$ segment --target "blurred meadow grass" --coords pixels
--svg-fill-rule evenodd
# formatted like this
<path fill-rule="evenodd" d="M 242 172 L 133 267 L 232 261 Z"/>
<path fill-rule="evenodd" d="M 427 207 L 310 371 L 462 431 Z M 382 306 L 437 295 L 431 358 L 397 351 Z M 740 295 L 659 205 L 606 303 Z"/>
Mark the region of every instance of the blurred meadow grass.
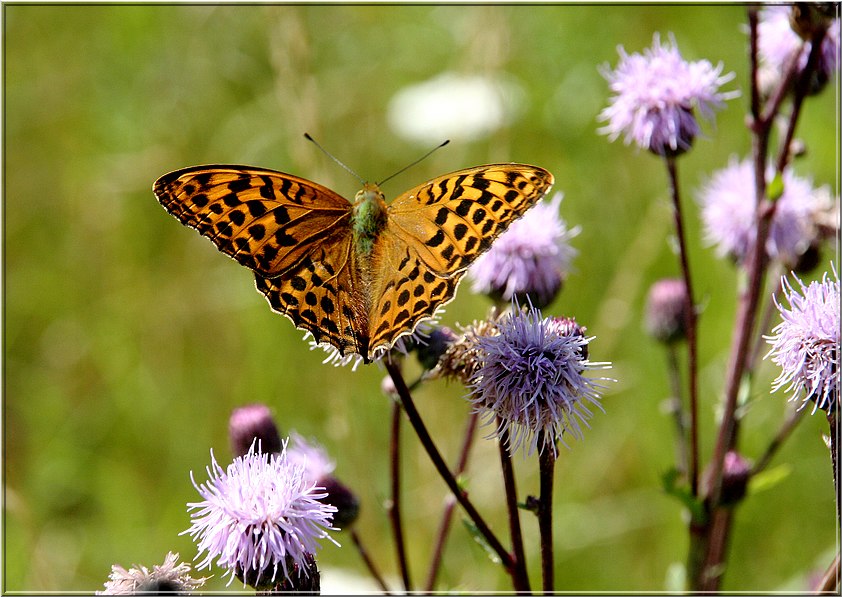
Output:
<path fill-rule="evenodd" d="M 556 587 L 573 591 L 654 591 L 667 589 L 671 567 L 686 560 L 687 537 L 680 506 L 660 490 L 660 475 L 673 464 L 672 422 L 661 407 L 669 392 L 661 348 L 641 331 L 644 295 L 654 279 L 679 273 L 670 242 L 671 223 L 665 171 L 658 159 L 597 135 L 597 116 L 610 94 L 597 66 L 617 63 L 617 45 L 636 53 L 651 45 L 653 32 L 673 33 L 685 59 L 723 62 L 743 96 L 728 103 L 679 165 L 697 294 L 702 304 L 700 369 L 703 460 L 709 459 L 735 304 L 735 270 L 704 247 L 694 195 L 710 173 L 748 152 L 745 11 L 744 6 L 586 5 L 531 6 L 429 5 L 7 5 L 3 6 L 4 66 L 4 591 L 90 591 L 101 589 L 112 564 L 159 564 L 169 549 L 191 561 L 196 549 L 180 532 L 190 526 L 184 504 L 197 498 L 188 471 L 203 479 L 211 448 L 222 462 L 230 456 L 226 423 L 232 408 L 258 401 L 272 406 L 281 425 L 321 442 L 337 461 L 337 476 L 357 491 L 363 505 L 358 530 L 384 573 L 397 574 L 387 520 L 389 400 L 379 390 L 385 371 L 375 365 L 352 370 L 324 365 L 287 320 L 270 312 L 247 271 L 168 215 L 151 194 L 152 181 L 170 170 L 201 163 L 245 163 L 295 173 L 352 196 L 360 185 L 301 137 L 307 131 L 365 178 L 381 180 L 430 149 L 397 136 L 386 120 L 388 102 L 400 89 L 447 72 L 509 77 L 523 90 L 518 118 L 484 138 L 454 142 L 384 186 L 388 198 L 443 172 L 494 161 L 526 161 L 553 171 L 567 224 L 583 228 L 572 244 L 580 251 L 563 292 L 546 313 L 572 315 L 595 336 L 590 358 L 614 362 L 613 384 L 584 439 L 561 453 L 556 476 Z M 832 477 L 821 433 L 827 423 L 809 416 L 775 460 L 789 472 L 774 488 L 752 495 L 738 510 L 724 590 L 804 589 L 806 575 L 825 568 L 836 545 Z M 412 577 L 421 583 L 446 490 L 407 426 L 404 435 L 404 513 Z M 799 132 L 810 149 L 797 168 L 821 185 L 836 181 L 836 99 L 830 90 L 807 102 Z M 441 589 L 508 590 L 509 581 L 456 521 L 440 578 Z M 447 460 L 456 457 L 467 407 L 463 387 L 436 381 L 418 390 L 418 405 Z M 787 407 L 784 394 L 767 395 L 775 373 L 768 363 L 761 367 L 743 434 L 743 454 L 756 458 L 777 429 Z M 496 446 L 478 439 L 466 482 L 479 508 L 503 535 L 506 525 Z M 336 534 L 342 549 L 327 543 L 317 557 L 326 583 L 341 571 L 366 576 L 348 535 Z M 442 317 L 446 325 L 483 317 L 489 304 L 465 283 Z M 537 490 L 537 466 L 516 456 L 521 499 Z M 537 525 L 524 513 L 529 567 L 538 574 Z M 224 590 L 220 570 L 207 588 Z"/>

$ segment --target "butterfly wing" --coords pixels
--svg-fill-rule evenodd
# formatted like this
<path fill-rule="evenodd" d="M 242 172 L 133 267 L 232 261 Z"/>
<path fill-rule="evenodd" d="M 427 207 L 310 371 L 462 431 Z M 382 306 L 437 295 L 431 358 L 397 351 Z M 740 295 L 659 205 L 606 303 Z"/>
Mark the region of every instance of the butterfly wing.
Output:
<path fill-rule="evenodd" d="M 412 332 L 420 321 L 432 317 L 435 310 L 452 299 L 462 276 L 473 261 L 488 249 L 494 240 L 551 189 L 554 179 L 551 173 L 539 167 L 521 164 L 492 164 L 454 172 L 424 183 L 395 199 L 388 207 L 388 223 L 375 245 L 373 262 L 381 275 L 375 275 L 372 284 L 374 298 L 369 318 L 372 351 L 391 346 L 397 338 Z"/>
<path fill-rule="evenodd" d="M 317 246 L 337 237 L 350 236 L 351 206 L 346 199 L 325 187 L 298 177 L 271 170 L 231 165 L 210 165 L 187 168 L 164 175 L 154 183 L 153 191 L 164 208 L 184 224 L 195 229 L 214 243 L 218 249 L 263 277 L 275 277 L 297 265 Z"/>
<path fill-rule="evenodd" d="M 349 349 L 368 358 L 368 324 L 361 282 L 352 245 L 351 221 L 352 207 L 348 201 L 329 189 L 305 179 L 275 171 L 244 166 L 211 165 L 182 169 L 163 176 L 154 185 L 154 193 L 168 212 L 209 239 L 223 252 L 255 272 L 257 290 L 265 296 L 273 310 L 288 317 L 296 327 L 309 331 L 317 342 L 333 344 L 344 354 Z"/>
<path fill-rule="evenodd" d="M 298 265 L 281 276 L 268 278 L 255 274 L 256 286 L 259 292 L 263 293 L 273 310 L 288 317 L 296 327 L 309 331 L 316 343 L 333 345 L 341 355 L 352 353 L 360 354 L 368 363 L 369 355 L 368 314 L 363 286 L 358 275 L 357 256 L 353 249 L 351 235 L 346 235 L 320 245 Z"/>

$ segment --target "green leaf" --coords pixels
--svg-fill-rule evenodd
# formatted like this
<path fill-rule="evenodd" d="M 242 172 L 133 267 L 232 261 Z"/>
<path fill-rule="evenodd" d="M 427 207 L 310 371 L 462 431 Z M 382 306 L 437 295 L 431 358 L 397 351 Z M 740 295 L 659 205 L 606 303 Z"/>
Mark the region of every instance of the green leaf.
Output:
<path fill-rule="evenodd" d="M 677 483 L 682 476 L 677 469 L 671 468 L 662 475 L 662 485 L 665 492 L 679 500 L 690 512 L 694 521 L 703 521 L 705 517 L 705 512 L 701 500 L 693 496 L 688 485 L 684 483 Z"/>
<path fill-rule="evenodd" d="M 469 533 L 474 539 L 484 550 L 491 561 L 495 564 L 499 564 L 501 561 L 498 555 L 488 543 L 485 538 L 473 522 L 463 517 L 462 521 Z"/>
<path fill-rule="evenodd" d="M 770 201 L 775 202 L 783 195 L 785 189 L 783 179 L 780 173 L 776 173 L 774 180 L 770 181 L 767 187 L 767 195 Z"/>
<path fill-rule="evenodd" d="M 773 468 L 765 470 L 755 475 L 750 479 L 748 489 L 750 494 L 754 494 L 771 488 L 777 485 L 789 476 L 792 471 L 792 467 L 789 463 L 784 463 Z"/>

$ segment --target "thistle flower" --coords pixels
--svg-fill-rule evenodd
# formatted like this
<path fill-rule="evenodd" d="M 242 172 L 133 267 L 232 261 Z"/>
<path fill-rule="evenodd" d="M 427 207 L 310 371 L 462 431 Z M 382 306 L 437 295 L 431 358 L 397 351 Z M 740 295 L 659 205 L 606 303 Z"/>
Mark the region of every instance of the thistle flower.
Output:
<path fill-rule="evenodd" d="M 686 286 L 683 280 L 675 278 L 667 278 L 656 281 L 651 287 L 647 297 L 645 313 L 645 323 L 646 331 L 658 341 L 669 344 L 685 338 L 688 319 L 686 305 Z"/>
<path fill-rule="evenodd" d="M 599 119 L 609 123 L 598 132 L 608 135 L 611 142 L 623 134 L 625 143 L 629 144 L 633 141 L 640 147 L 661 156 L 678 155 L 689 149 L 700 130 L 694 111 L 696 108 L 702 116 L 712 120 L 714 108 L 721 108 L 726 100 L 739 96 L 737 92 L 720 92 L 719 87 L 735 78 L 733 73 L 722 75 L 723 66 L 720 62 L 715 68 L 708 60 L 689 62 L 683 60 L 671 35 L 669 44 L 663 45 L 656 33 L 651 49 L 645 50 L 643 55 L 637 54 L 628 55 L 621 45 L 618 49 L 621 59 L 616 69 L 611 71 L 606 64 L 600 69 L 615 94 L 611 99 L 609 106 L 600 113 Z"/>
<path fill-rule="evenodd" d="M 173 594 L 183 594 L 191 592 L 200 587 L 206 582 L 207 578 L 201 578 L 195 579 L 190 576 L 191 566 L 187 563 L 177 563 L 179 555 L 170 551 L 166 556 L 163 564 L 154 566 L 152 572 L 144 566 L 135 565 L 128 570 L 118 565 L 113 565 L 109 580 L 104 584 L 105 590 L 96 592 L 97 595 Z"/>
<path fill-rule="evenodd" d="M 210 480 L 198 486 L 191 472 L 191 481 L 203 499 L 199 502 L 190 503 L 192 526 L 183 532 L 189 534 L 197 543 L 199 556 L 206 553 L 197 569 L 209 568 L 213 560 L 230 574 L 229 585 L 235 576 L 254 587 L 263 589 L 287 582 L 296 587 L 299 582 L 298 575 L 309 576 L 311 567 L 308 555 L 314 553 L 320 539 L 333 540 L 326 530 L 335 530 L 330 523 L 336 508 L 321 501 L 327 494 L 306 478 L 303 466 L 289 461 L 285 442 L 280 454 L 260 454 L 253 451 L 236 459 L 224 470 L 211 454 L 212 464 L 206 469 Z M 279 568 L 283 578 L 278 577 Z"/>
<path fill-rule="evenodd" d="M 775 301 L 783 320 L 772 330 L 774 334 L 765 338 L 772 347 L 766 357 L 781 367 L 781 373 L 773 383 L 772 390 L 776 391 L 786 385 L 786 392 L 790 394 L 790 401 L 803 395 L 801 409 L 809 400 L 814 402 L 813 413 L 817 408 L 829 411 L 836 408 L 839 399 L 840 343 L 840 288 L 838 276 L 834 267 L 834 280 L 830 280 L 825 272 L 821 282 L 811 282 L 807 287 L 796 277 L 800 290 L 794 289 L 786 278 L 782 278 L 782 285 L 789 309 Z"/>
<path fill-rule="evenodd" d="M 609 367 L 608 363 L 591 363 L 587 357 L 587 345 L 593 339 L 584 337 L 584 330 L 571 321 L 542 317 L 540 310 L 531 306 L 523 312 L 516 304 L 515 311 L 502 317 L 497 324 L 497 334 L 477 337 L 478 364 L 470 380 L 471 392 L 469 399 L 484 419 L 484 424 L 496 423 L 496 429 L 491 435 L 508 435 L 510 452 L 526 445 L 530 454 L 538 447 L 539 438 L 543 443 L 541 449 L 551 449 L 556 453 L 556 441 L 566 444 L 563 436 L 568 433 L 582 439 L 582 425 L 588 426 L 587 422 L 592 416 L 591 405 L 603 410 L 599 402 L 601 385 L 583 375 L 586 370 Z"/>
<path fill-rule="evenodd" d="M 703 189 L 699 197 L 707 242 L 716 245 L 719 256 L 729 255 L 739 262 L 743 262 L 752 251 L 756 236 L 755 182 L 753 165 L 749 159 L 738 162 L 733 157 L 727 167 L 715 173 Z M 815 239 L 818 233 L 816 218 L 830 199 L 830 194 L 814 189 L 809 180 L 797 176 L 789 169 L 783 172 L 784 192 L 777 200 L 766 245 L 767 256 L 792 267 Z M 766 174 L 770 179 L 773 174 L 771 170 Z"/>
<path fill-rule="evenodd" d="M 359 500 L 355 494 L 332 474 L 336 465 L 322 446 L 306 440 L 294 431 L 289 434 L 292 441 L 287 453 L 289 461 L 302 467 L 307 480 L 326 490 L 327 494 L 322 501 L 335 507 L 336 511 L 333 517 L 333 524 L 340 529 L 345 529 L 356 520 L 359 510 Z"/>
<path fill-rule="evenodd" d="M 232 453 L 236 456 L 242 456 L 248 453 L 251 447 L 256 441 L 260 451 L 265 454 L 282 452 L 282 444 L 279 432 L 268 406 L 261 404 L 252 404 L 234 410 L 229 419 L 229 436 L 232 448 Z"/>
<path fill-rule="evenodd" d="M 497 239 L 489 251 L 478 258 L 468 271 L 473 290 L 509 302 L 514 297 L 526 303 L 526 296 L 537 307 L 542 308 L 552 302 L 562 285 L 563 280 L 577 251 L 569 245 L 569 241 L 579 233 L 579 228 L 568 229 L 564 220 L 559 217 L 559 206 L 563 197 L 562 193 L 556 193 L 551 201 L 538 203 L 520 219 L 512 223 L 508 230 Z"/>
<path fill-rule="evenodd" d="M 498 317 L 497 310 L 493 308 L 487 320 L 475 321 L 467 326 L 460 326 L 460 332 L 456 340 L 449 344 L 444 354 L 440 357 L 436 366 L 426 374 L 427 379 L 435 379 L 443 377 L 455 379 L 468 386 L 478 367 L 479 345 L 479 338 L 498 334 L 496 323 Z"/>
<path fill-rule="evenodd" d="M 436 366 L 439 360 L 447 350 L 450 345 L 458 339 L 456 334 L 449 327 L 437 327 L 429 332 L 427 339 L 423 342 L 415 342 L 412 346 L 418 361 L 426 370 L 431 370 Z"/>
<path fill-rule="evenodd" d="M 811 18 L 816 11 L 809 4 L 805 3 L 799 8 L 789 5 L 766 6 L 759 12 L 758 27 L 758 52 L 760 60 L 759 79 L 761 89 L 768 94 L 780 81 L 793 56 L 798 53 L 798 68 L 800 73 L 806 67 L 811 49 L 811 31 L 804 31 L 806 42 L 793 28 L 793 23 L 803 23 L 805 19 L 798 19 L 797 11 L 808 10 Z M 838 70 L 839 64 L 838 60 L 840 37 L 840 19 L 820 18 L 822 19 L 809 18 L 808 21 L 827 20 L 827 31 L 823 39 L 818 62 L 810 88 L 811 93 L 819 92 Z"/>

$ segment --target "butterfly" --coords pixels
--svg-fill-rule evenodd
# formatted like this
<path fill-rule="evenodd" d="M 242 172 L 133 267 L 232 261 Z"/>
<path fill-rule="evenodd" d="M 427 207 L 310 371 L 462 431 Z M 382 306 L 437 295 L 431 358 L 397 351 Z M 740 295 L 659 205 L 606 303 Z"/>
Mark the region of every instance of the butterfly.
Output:
<path fill-rule="evenodd" d="M 367 363 L 383 355 L 400 338 L 412 333 L 422 321 L 433 318 L 435 311 L 453 298 L 464 272 L 507 227 L 549 191 L 554 181 L 552 173 L 534 165 L 503 163 L 473 167 L 437 177 L 403 193 L 388 205 L 377 184 L 366 182 L 353 203 L 326 187 L 300 177 L 267 169 L 236 165 L 205 165 L 179 169 L 156 180 L 152 190 L 163 207 L 181 222 L 212 241 L 218 249 L 254 272 L 256 285 L 273 310 L 288 317 L 295 326 L 310 333 L 317 344 L 334 346 L 340 355 L 358 355 Z"/>

